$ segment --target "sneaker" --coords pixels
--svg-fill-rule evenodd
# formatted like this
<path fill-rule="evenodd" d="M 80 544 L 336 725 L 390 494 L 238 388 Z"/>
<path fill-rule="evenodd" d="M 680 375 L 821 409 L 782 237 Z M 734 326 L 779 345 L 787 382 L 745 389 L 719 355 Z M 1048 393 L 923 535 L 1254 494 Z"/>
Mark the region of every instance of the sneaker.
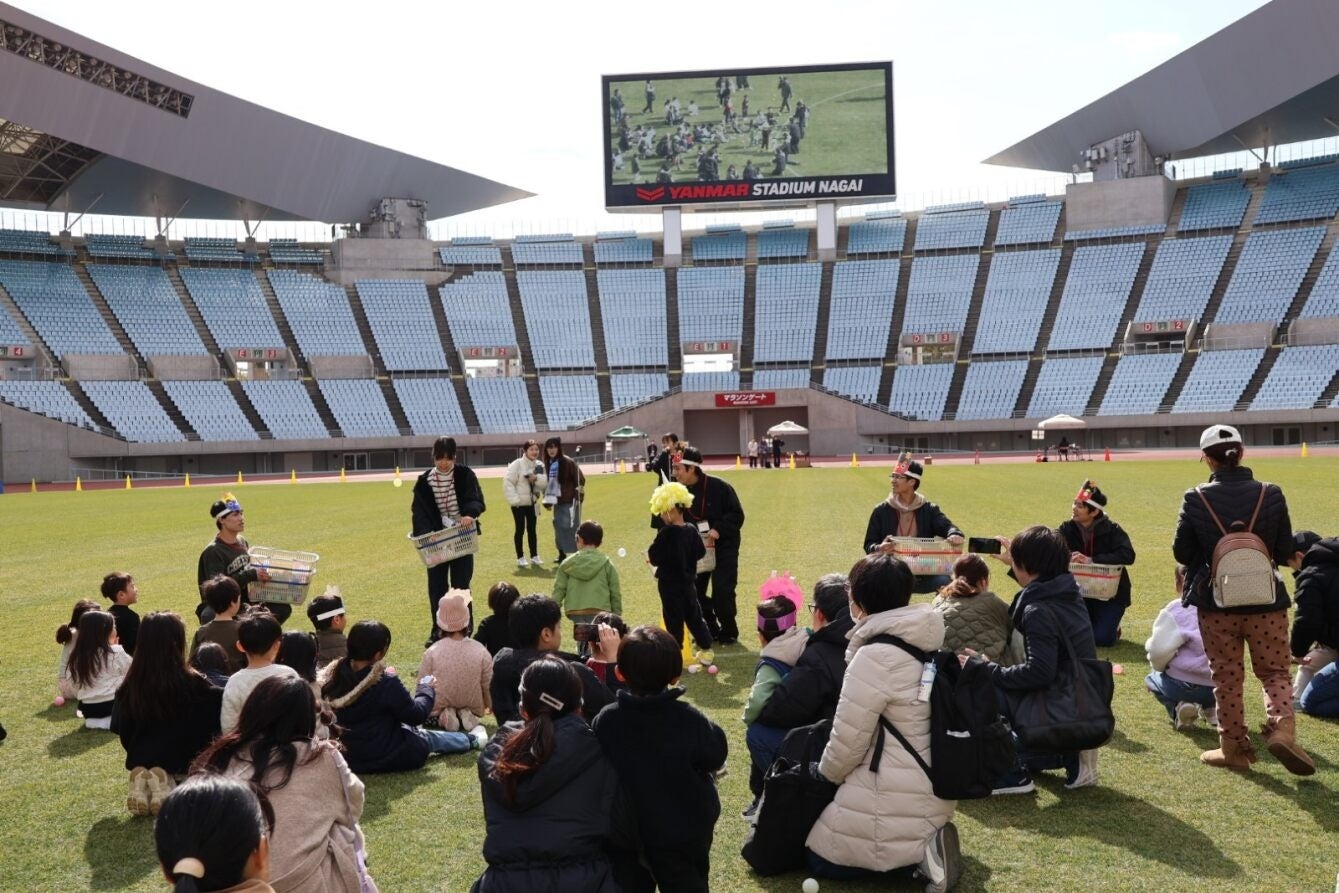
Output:
<path fill-rule="evenodd" d="M 744 819 L 750 821 L 750 825 L 756 823 L 756 819 L 761 799 L 761 795 L 753 798 L 752 803 L 740 814 Z"/>
<path fill-rule="evenodd" d="M 1035 785 L 1028 771 L 1022 768 L 1017 768 L 997 782 L 991 793 L 992 796 L 999 795 L 1021 794 L 1032 793 L 1035 789 Z"/>
<path fill-rule="evenodd" d="M 175 786 L 175 780 L 160 767 L 152 767 L 146 774 L 146 780 L 149 804 L 148 809 L 150 814 L 156 816 L 159 812 L 163 801 Z"/>
<path fill-rule="evenodd" d="M 542 559 L 536 555 L 530 558 L 530 564 L 537 567 L 542 566 L 544 563 Z"/>
<path fill-rule="evenodd" d="M 923 857 L 915 872 L 917 878 L 926 882 L 925 893 L 946 893 L 954 888 L 961 875 L 963 866 L 957 829 L 951 821 L 936 831 L 934 835 L 927 843 Z"/>
<path fill-rule="evenodd" d="M 1074 766 L 1067 766 L 1065 788 L 1071 790 L 1089 786 L 1095 786 L 1098 782 L 1098 759 L 1100 751 L 1096 749 L 1080 751 Z"/>
<path fill-rule="evenodd" d="M 129 780 L 129 794 L 127 798 L 127 808 L 132 815 L 139 816 L 150 816 L 150 801 L 148 785 L 149 772 L 143 767 L 135 767 L 130 771 Z"/>
<path fill-rule="evenodd" d="M 1175 712 L 1174 728 L 1178 731 L 1187 731 L 1193 729 L 1201 713 L 1201 708 L 1196 704 L 1188 702 L 1180 702 L 1176 705 Z"/>
<path fill-rule="evenodd" d="M 489 734 L 486 728 L 482 725 L 478 725 L 469 731 L 469 734 L 473 740 L 474 744 L 474 749 L 482 750 L 489 740 Z"/>
<path fill-rule="evenodd" d="M 1204 707 L 1198 707 L 1200 717 L 1208 725 L 1210 729 L 1218 729 L 1218 714 L 1215 706 L 1206 708 Z"/>
<path fill-rule="evenodd" d="M 521 557 L 517 559 L 517 564 L 518 568 L 523 569 L 527 568 L 530 563 L 525 557 Z"/>

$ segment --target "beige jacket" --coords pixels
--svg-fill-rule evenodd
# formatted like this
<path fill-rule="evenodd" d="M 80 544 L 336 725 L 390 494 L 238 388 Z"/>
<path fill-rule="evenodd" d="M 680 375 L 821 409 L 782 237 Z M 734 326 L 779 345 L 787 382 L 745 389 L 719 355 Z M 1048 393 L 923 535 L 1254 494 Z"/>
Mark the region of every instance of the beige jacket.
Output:
<path fill-rule="evenodd" d="M 944 633 L 943 617 L 924 602 L 873 615 L 857 622 L 851 634 L 846 656 L 847 665 L 830 739 L 818 767 L 821 774 L 840 785 L 833 802 L 826 807 L 807 838 L 807 846 L 823 858 L 837 864 L 882 871 L 920 863 L 927 840 L 952 817 L 957 802 L 935 798 L 929 778 L 895 737 L 886 733 L 879 774 L 869 771 L 880 714 L 885 717 L 915 746 L 922 757 L 929 763 L 930 711 L 928 702 L 915 704 L 923 665 L 902 649 L 890 644 L 864 645 L 869 638 L 889 633 L 924 651 L 936 650 L 942 645 Z"/>
<path fill-rule="evenodd" d="M 331 743 L 298 744 L 298 761 L 286 785 L 268 792 L 276 817 L 270 844 L 271 885 L 276 893 L 360 893 L 359 871 L 355 848 L 363 845 L 358 822 L 364 806 L 364 786 Z M 249 781 L 254 770 L 249 761 L 235 757 L 224 774 Z M 279 782 L 279 771 L 273 768 L 264 779 L 266 786 Z M 315 746 L 317 756 L 305 763 Z"/>

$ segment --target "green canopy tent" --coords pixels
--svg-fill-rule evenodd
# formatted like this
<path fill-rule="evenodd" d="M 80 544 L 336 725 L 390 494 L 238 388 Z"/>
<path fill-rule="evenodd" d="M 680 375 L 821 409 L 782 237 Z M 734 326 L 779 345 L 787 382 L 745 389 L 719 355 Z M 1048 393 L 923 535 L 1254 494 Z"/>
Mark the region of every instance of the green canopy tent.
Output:
<path fill-rule="evenodd" d="M 606 435 L 607 440 L 614 441 L 613 458 L 616 462 L 620 458 L 631 458 L 633 454 L 626 454 L 626 444 L 631 441 L 646 440 L 648 435 L 634 427 L 625 425 L 610 432 Z M 635 452 L 635 456 L 643 456 L 643 453 Z"/>

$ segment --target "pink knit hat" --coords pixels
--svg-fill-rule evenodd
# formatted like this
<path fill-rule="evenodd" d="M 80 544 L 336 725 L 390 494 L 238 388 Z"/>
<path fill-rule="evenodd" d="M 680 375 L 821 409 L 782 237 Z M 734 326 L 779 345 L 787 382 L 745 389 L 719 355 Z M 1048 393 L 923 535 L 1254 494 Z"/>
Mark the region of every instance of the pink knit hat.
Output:
<path fill-rule="evenodd" d="M 466 629 L 470 623 L 470 607 L 472 600 L 470 590 L 458 589 L 451 589 L 439 601 L 437 612 L 437 626 L 448 634 Z"/>

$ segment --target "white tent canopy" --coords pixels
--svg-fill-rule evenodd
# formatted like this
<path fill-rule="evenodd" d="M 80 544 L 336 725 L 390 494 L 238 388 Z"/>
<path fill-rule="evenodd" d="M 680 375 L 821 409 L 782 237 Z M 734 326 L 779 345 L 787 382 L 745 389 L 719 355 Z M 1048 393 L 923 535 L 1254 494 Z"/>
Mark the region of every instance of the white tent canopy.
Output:
<path fill-rule="evenodd" d="M 767 433 L 771 436 L 784 435 L 807 435 L 810 430 L 792 421 L 787 420 L 777 424 L 768 429 Z"/>
<path fill-rule="evenodd" d="M 1080 419 L 1067 414 L 1058 414 L 1047 419 L 1039 423 L 1037 427 L 1041 430 L 1067 430 L 1086 429 L 1087 423 Z"/>

